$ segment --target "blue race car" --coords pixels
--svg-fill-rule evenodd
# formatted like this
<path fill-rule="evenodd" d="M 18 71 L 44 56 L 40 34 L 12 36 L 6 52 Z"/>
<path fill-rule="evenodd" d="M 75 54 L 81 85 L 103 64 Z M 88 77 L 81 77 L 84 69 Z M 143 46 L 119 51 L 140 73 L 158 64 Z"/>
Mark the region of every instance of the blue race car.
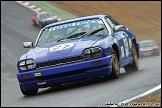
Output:
<path fill-rule="evenodd" d="M 21 91 L 23 95 L 32 95 L 37 94 L 39 88 L 43 88 L 67 83 L 77 81 L 95 78 L 103 76 L 106 78 L 118 78 L 120 73 L 120 68 L 124 68 L 126 72 L 137 71 L 139 67 L 139 61 L 138 63 L 139 55 L 139 45 L 134 34 L 130 32 L 127 28 L 120 24 L 116 21 L 110 16 L 103 14 L 98 15 L 94 15 L 70 19 L 48 25 L 42 28 L 38 36 L 34 45 L 32 42 L 24 42 L 23 44 L 24 48 L 31 48 L 28 52 L 22 55 L 18 61 L 17 65 L 18 69 L 17 77 L 19 82 Z"/>

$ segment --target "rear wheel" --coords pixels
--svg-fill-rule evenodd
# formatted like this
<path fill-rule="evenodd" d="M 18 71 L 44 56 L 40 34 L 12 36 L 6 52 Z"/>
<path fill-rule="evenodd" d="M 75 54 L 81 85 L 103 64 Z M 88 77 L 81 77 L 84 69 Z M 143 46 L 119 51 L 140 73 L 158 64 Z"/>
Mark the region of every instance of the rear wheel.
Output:
<path fill-rule="evenodd" d="M 22 87 L 20 86 L 21 91 L 23 95 L 28 95 L 26 96 L 30 95 L 34 95 L 37 94 L 38 90 L 39 89 L 32 90 L 24 91 Z"/>
<path fill-rule="evenodd" d="M 111 78 L 115 79 L 119 78 L 120 70 L 119 65 L 119 61 L 116 53 L 114 49 L 113 47 L 112 50 L 112 71 L 110 75 L 104 77 L 108 78 L 112 79 Z"/>
<path fill-rule="evenodd" d="M 132 63 L 129 64 L 124 67 L 125 71 L 128 72 L 138 71 L 139 65 L 139 61 L 138 60 L 136 48 L 134 43 L 132 43 L 132 51 L 133 59 L 134 59 Z"/>

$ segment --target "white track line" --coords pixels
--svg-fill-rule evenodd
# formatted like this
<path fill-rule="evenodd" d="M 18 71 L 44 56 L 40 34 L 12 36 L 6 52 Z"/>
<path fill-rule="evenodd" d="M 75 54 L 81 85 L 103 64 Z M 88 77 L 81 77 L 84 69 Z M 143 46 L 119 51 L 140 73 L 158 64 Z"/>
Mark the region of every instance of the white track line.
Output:
<path fill-rule="evenodd" d="M 43 12 L 43 10 L 35 5 L 32 4 L 28 2 L 24 1 L 14 1 L 30 9 L 35 12 Z M 63 20 L 61 18 L 57 17 L 57 20 L 59 21 Z"/>
<path fill-rule="evenodd" d="M 151 93 L 152 93 L 157 90 L 161 89 L 161 84 L 157 86 L 152 89 L 149 90 L 143 93 L 132 98 L 131 98 L 119 103 L 118 105 L 110 106 L 113 107 L 117 107 L 123 104 L 128 103 L 132 101 L 145 96 Z"/>
<path fill-rule="evenodd" d="M 30 2 L 22 1 L 14 1 L 30 9 L 35 12 L 42 12 L 43 10 L 37 7 L 37 8 L 33 9 L 33 7 L 36 7 L 36 6 L 29 3 Z M 30 5 L 29 6 L 29 4 L 30 4 Z"/>

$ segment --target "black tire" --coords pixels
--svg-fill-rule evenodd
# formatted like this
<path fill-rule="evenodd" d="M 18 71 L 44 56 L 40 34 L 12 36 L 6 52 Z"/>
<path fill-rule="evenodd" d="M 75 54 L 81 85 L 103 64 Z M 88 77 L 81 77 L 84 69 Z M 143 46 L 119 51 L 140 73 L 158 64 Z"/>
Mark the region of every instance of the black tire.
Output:
<path fill-rule="evenodd" d="M 32 90 L 24 91 L 22 87 L 20 85 L 20 87 L 22 94 L 27 96 L 32 95 L 36 95 L 38 91 L 38 89 Z"/>
<path fill-rule="evenodd" d="M 139 62 L 138 58 L 135 44 L 132 42 L 132 50 L 133 58 L 133 62 L 125 66 L 124 67 L 125 71 L 127 72 L 131 72 L 138 71 L 139 67 Z"/>
<path fill-rule="evenodd" d="M 106 76 L 105 77 L 105 78 L 110 79 L 115 79 L 119 78 L 120 70 L 119 65 L 119 61 L 116 53 L 113 47 L 112 50 L 112 71 L 110 75 Z"/>

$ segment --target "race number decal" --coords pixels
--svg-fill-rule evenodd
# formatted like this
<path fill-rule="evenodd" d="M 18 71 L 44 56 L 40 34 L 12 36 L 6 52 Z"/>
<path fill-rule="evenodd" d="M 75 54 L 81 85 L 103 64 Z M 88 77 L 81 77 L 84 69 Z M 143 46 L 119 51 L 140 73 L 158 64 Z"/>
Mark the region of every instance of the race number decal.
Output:
<path fill-rule="evenodd" d="M 124 37 L 123 33 L 121 36 L 123 40 L 124 44 L 125 51 L 125 56 L 128 57 L 129 51 L 129 46 L 128 41 L 126 37 L 125 35 Z M 122 59 L 124 57 L 124 53 L 123 55 L 122 53 Z M 121 51 L 123 50 L 124 50 L 122 47 Z M 122 52 L 123 53 L 124 51 Z"/>
<path fill-rule="evenodd" d="M 75 44 L 69 43 L 65 44 L 62 44 L 54 46 L 49 49 L 50 51 L 54 51 L 66 49 L 71 47 Z"/>

